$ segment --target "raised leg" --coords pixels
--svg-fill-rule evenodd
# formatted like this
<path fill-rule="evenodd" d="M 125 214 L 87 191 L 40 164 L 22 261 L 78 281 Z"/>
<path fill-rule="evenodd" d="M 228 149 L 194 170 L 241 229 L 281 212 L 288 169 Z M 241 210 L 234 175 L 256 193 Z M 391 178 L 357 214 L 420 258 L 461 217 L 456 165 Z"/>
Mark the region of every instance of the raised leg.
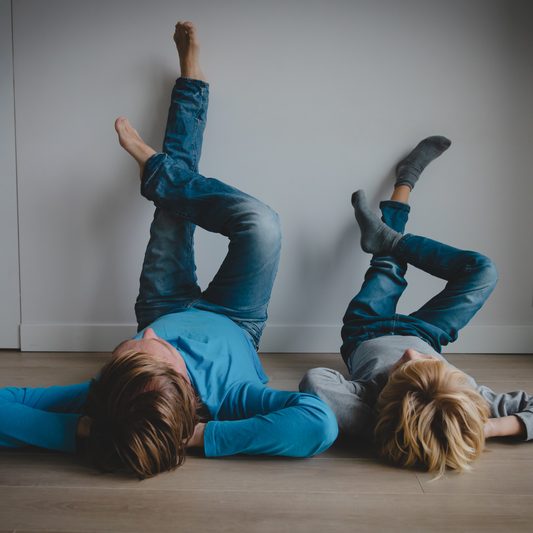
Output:
<path fill-rule="evenodd" d="M 163 146 L 163 152 L 167 154 L 176 162 L 193 171 L 197 172 L 200 158 L 207 115 L 209 91 L 209 85 L 205 82 L 181 77 L 176 80 L 172 93 Z"/>
<path fill-rule="evenodd" d="M 141 193 L 154 202 L 157 208 L 141 278 L 141 289 L 137 304 L 139 328 L 163 314 L 190 305 L 226 314 L 244 328 L 257 346 L 267 317 L 267 309 L 279 261 L 281 239 L 278 215 L 271 209 L 254 198 L 218 180 L 206 178 L 198 173 L 197 168 L 207 107 L 207 87 L 197 64 L 197 47 L 190 46 L 194 35 L 190 23 L 184 23 L 183 31 L 177 26 L 175 38 L 180 56 L 182 75 L 202 78 L 197 80 L 183 79 L 178 81 L 173 93 L 164 145 L 165 152 L 157 153 L 145 144 L 137 133 L 125 119 L 118 119 L 117 128 L 122 146 L 138 161 L 141 172 Z M 230 239 L 228 254 L 212 282 L 199 298 L 196 280 L 192 247 L 192 235 L 196 224 L 209 231 L 223 234 Z"/>
<path fill-rule="evenodd" d="M 396 167 L 396 176 L 395 189 L 392 200 L 406 202 L 413 187 L 428 164 L 449 148 L 451 141 L 443 136 L 431 136 L 421 141 Z M 354 208 L 356 220 L 361 230 L 361 246 L 364 251 L 376 255 L 389 255 L 401 238 L 401 234 L 382 222 L 369 208 L 364 191 L 359 190 L 352 194 L 352 204 Z"/>
<path fill-rule="evenodd" d="M 452 143 L 443 136 L 431 136 L 422 141 L 396 166 L 396 179 L 394 191 L 389 202 L 382 202 L 380 206 L 382 213 L 381 221 L 369 208 L 363 191 L 357 191 L 351 196 L 357 222 L 361 230 L 361 246 L 364 251 L 373 254 L 370 267 L 366 274 L 361 290 L 350 303 L 343 319 L 341 354 L 346 362 L 360 342 L 371 335 L 381 335 L 395 331 L 396 311 L 397 303 L 407 285 L 405 278 L 407 262 L 401 257 L 391 253 L 402 238 L 410 209 L 408 203 L 410 194 L 420 175 L 430 162 L 441 155 Z"/>
<path fill-rule="evenodd" d="M 163 315 L 185 309 L 190 306 L 192 302 L 199 298 L 201 291 L 197 283 L 193 244 L 195 225 L 179 216 L 162 209 L 156 208 L 150 230 L 150 238 L 146 250 L 140 280 L 140 289 L 135 305 L 135 309 L 139 331 Z"/>
<path fill-rule="evenodd" d="M 199 46 L 195 28 L 190 22 L 177 22 L 174 37 L 180 60 L 181 76 L 177 81 L 172 93 L 163 146 L 163 151 L 190 170 L 197 171 L 206 119 L 208 103 L 208 85 L 199 64 Z M 125 117 L 119 117 L 115 122 L 115 128 L 118 134 L 120 144 L 139 164 L 141 178 L 144 172 L 144 166 L 146 161 L 157 152 L 145 143 L 137 132 Z"/>
<path fill-rule="evenodd" d="M 147 161 L 141 187 L 142 194 L 154 202 L 157 207 L 187 220 L 209 231 L 222 234 L 230 239 L 228 253 L 216 275 L 195 306 L 227 315 L 248 331 L 257 345 L 267 317 L 267 309 L 278 266 L 281 246 L 281 235 L 278 215 L 269 207 L 249 195 L 214 178 L 207 178 L 185 168 L 165 154 L 160 153 L 153 156 Z"/>
<path fill-rule="evenodd" d="M 407 285 L 405 277 L 407 266 L 405 262 L 390 255 L 374 255 L 371 260 L 369 269 L 367 270 L 363 284 L 359 292 L 351 301 L 343 318 L 343 326 L 341 332 L 343 343 L 341 350 L 342 355 L 346 358 L 353 350 L 358 340 L 364 332 L 365 326 L 377 319 L 381 320 L 390 319 L 394 316 L 398 301 Z M 403 233 L 408 219 L 410 208 L 407 204 L 410 189 L 398 192 L 396 188 L 390 200 L 381 202 L 382 221 L 398 233 Z M 400 197 L 403 201 L 392 200 Z"/>
<path fill-rule="evenodd" d="M 498 276 L 494 264 L 488 257 L 473 251 L 467 251 L 458 249 L 424 237 L 407 234 L 400 241 L 394 250 L 394 256 L 430 274 L 448 281 L 446 287 L 438 294 L 410 316 L 436 327 L 438 332 L 433 334 L 436 347 L 445 345 L 457 339 L 459 330 L 465 326 L 482 306 L 495 288 Z"/>
<path fill-rule="evenodd" d="M 181 216 L 156 208 L 150 231 L 150 238 L 146 251 L 140 281 L 140 288 L 135 307 L 139 330 L 145 327 L 162 315 L 187 308 L 200 297 L 201 292 L 197 283 L 193 244 L 195 225 Z M 198 63 L 198 44 L 193 24 L 178 22 L 174 36 L 180 58 L 182 77 L 178 78 L 172 93 L 163 149 L 172 156 L 176 163 L 193 172 L 197 172 L 206 120 L 208 101 L 208 88 Z M 126 119 L 118 118 L 116 124 L 120 144 L 138 161 L 142 175 L 147 159 L 157 152 L 143 142 L 139 135 Z"/>
<path fill-rule="evenodd" d="M 175 29 L 174 40 L 176 44 L 180 61 L 181 75 L 177 80 L 172 92 L 163 146 L 163 151 L 177 162 L 182 162 L 185 167 L 197 173 L 207 116 L 209 87 L 199 63 L 199 44 L 196 29 L 190 22 L 178 22 Z"/>
<path fill-rule="evenodd" d="M 356 218 L 361 230 L 361 246 L 364 251 L 374 254 L 373 263 L 376 257 L 386 256 L 387 263 L 374 272 L 371 266 L 360 293 L 352 301 L 344 318 L 342 353 L 345 361 L 359 341 L 366 337 L 398 332 L 406 334 L 423 334 L 432 342 L 436 349 L 457 337 L 457 332 L 481 306 L 495 285 L 495 270 L 489 259 L 473 252 L 465 252 L 419 237 L 408 235 L 402 236 L 404 226 L 391 224 L 383 218 L 381 222 L 369 207 L 363 191 L 357 191 L 351 196 Z M 391 200 L 407 203 L 411 190 L 428 164 L 447 150 L 452 141 L 442 136 L 432 136 L 423 140 L 397 165 L 395 189 Z M 406 285 L 403 275 L 409 263 L 449 281 L 447 288 L 410 317 L 396 314 L 396 304 Z"/>

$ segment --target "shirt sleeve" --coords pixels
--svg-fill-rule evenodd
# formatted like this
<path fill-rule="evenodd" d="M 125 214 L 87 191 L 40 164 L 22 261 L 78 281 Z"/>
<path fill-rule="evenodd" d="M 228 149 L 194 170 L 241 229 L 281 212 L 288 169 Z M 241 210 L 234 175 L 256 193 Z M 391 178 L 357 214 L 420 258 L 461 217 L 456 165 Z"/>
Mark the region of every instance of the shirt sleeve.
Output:
<path fill-rule="evenodd" d="M 57 386 L 42 388 L 29 388 L 9 387 L 0 389 L 0 447 L 21 447 L 27 445 L 68 452 L 74 452 L 76 448 L 76 433 L 78 421 L 82 407 L 86 400 L 90 381 L 68 386 Z"/>
<path fill-rule="evenodd" d="M 346 380 L 340 372 L 327 368 L 315 368 L 308 371 L 304 376 L 299 387 L 301 391 L 315 394 L 328 404 L 336 416 L 340 433 L 348 437 L 355 437 L 368 439 L 371 437 L 375 421 L 374 408 L 375 398 L 369 399 L 374 389 L 367 382 Z"/>
<path fill-rule="evenodd" d="M 506 393 L 497 393 L 488 387 L 480 385 L 477 389 L 484 399 L 488 401 L 491 412 L 491 416 L 496 418 L 511 415 L 517 416 L 523 423 L 525 430 L 525 441 L 533 440 L 533 396 L 530 395 L 523 391 L 517 391 Z"/>
<path fill-rule="evenodd" d="M 299 457 L 308 457 L 322 452 L 334 442 L 338 433 L 337 423 L 334 415 L 326 404 L 316 397 L 308 394 L 275 390 L 256 383 L 242 383 L 231 387 L 222 404 L 216 420 L 207 423 L 204 435 L 204 450 L 207 457 L 215 457 L 239 454 L 256 455 L 260 454 Z"/>

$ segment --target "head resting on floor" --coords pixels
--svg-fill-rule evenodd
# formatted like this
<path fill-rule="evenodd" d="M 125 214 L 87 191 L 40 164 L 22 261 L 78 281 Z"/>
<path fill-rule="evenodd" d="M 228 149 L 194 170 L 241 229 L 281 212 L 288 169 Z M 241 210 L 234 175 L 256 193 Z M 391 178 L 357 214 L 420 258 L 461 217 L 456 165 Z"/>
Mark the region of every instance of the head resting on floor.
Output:
<path fill-rule="evenodd" d="M 87 416 L 91 418 L 90 435 L 85 445 L 83 454 L 94 466 L 105 471 L 128 470 L 142 479 L 151 477 L 161 472 L 174 469 L 184 463 L 186 443 L 192 435 L 197 421 L 197 398 L 189 381 L 168 362 L 149 353 L 122 344 L 115 349 L 113 358 L 103 367 L 99 375 L 91 384 L 85 410 Z"/>
<path fill-rule="evenodd" d="M 416 466 L 424 468 L 440 477 L 447 468 L 462 471 L 471 469 L 469 464 L 481 454 L 485 445 L 484 427 L 489 415 L 489 405 L 473 387 L 467 375 L 442 360 L 421 358 L 408 361 L 395 367 L 380 394 L 377 404 L 378 415 L 375 430 L 375 436 L 381 456 L 394 464 L 407 467 Z"/>

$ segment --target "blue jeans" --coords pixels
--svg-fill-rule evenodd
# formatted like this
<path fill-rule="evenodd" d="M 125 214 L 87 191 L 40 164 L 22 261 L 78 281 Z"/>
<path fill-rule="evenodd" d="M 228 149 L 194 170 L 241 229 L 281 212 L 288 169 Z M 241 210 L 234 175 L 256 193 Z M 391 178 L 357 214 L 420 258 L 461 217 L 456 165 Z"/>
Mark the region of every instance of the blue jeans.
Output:
<path fill-rule="evenodd" d="M 476 252 L 461 250 L 421 236 L 405 234 L 393 252 L 394 256 L 373 256 L 360 292 L 351 301 L 343 319 L 341 354 L 345 362 L 362 341 L 386 335 L 411 335 L 420 337 L 431 345 L 439 353 L 443 346 L 457 339 L 458 333 L 482 306 L 493 290 L 497 281 L 496 268 L 489 258 Z M 446 287 L 418 310 L 408 315 L 396 314 L 397 303 L 407 285 L 405 275 L 408 263 L 447 282 Z M 380 204 L 383 221 L 394 230 L 404 234 L 410 208 L 407 204 L 391 201 L 385 201 Z"/>
<path fill-rule="evenodd" d="M 247 332 L 257 348 L 267 317 L 267 309 L 279 263 L 281 240 L 279 217 L 271 208 L 249 195 L 216 179 L 205 177 L 197 173 L 207 112 L 209 85 L 204 82 L 179 77 L 173 90 L 162 152 L 154 154 L 146 163 L 141 183 L 141 193 L 156 206 L 140 280 L 140 290 L 135 306 L 138 328 L 142 329 L 161 316 L 193 307 L 227 315 Z M 197 282 L 193 240 L 196 225 L 210 232 L 219 233 L 229 238 L 228 252 L 213 280 L 202 293 Z"/>

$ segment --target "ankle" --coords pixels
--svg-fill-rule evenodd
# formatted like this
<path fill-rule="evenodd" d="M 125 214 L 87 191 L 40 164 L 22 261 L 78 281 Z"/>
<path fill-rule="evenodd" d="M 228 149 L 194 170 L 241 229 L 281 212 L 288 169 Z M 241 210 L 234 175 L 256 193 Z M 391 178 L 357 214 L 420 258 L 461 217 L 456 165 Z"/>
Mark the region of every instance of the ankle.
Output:
<path fill-rule="evenodd" d="M 408 204 L 409 197 L 411 192 L 411 187 L 408 185 L 400 184 L 395 186 L 393 193 L 390 199 L 397 202 Z"/>
<path fill-rule="evenodd" d="M 201 69 L 198 65 L 192 65 L 187 62 L 180 62 L 180 73 L 181 77 L 189 79 L 202 81 L 205 82 L 207 81 Z"/>
<path fill-rule="evenodd" d="M 156 153 L 157 153 L 154 149 L 147 145 L 145 145 L 139 148 L 139 154 L 137 160 L 139 164 L 144 166 L 150 157 L 151 157 Z"/>
<path fill-rule="evenodd" d="M 148 151 L 143 157 L 135 158 L 139 166 L 140 176 L 141 180 L 142 180 L 144 173 L 145 168 L 148 161 L 156 152 L 154 150 L 153 153 L 149 154 Z"/>

